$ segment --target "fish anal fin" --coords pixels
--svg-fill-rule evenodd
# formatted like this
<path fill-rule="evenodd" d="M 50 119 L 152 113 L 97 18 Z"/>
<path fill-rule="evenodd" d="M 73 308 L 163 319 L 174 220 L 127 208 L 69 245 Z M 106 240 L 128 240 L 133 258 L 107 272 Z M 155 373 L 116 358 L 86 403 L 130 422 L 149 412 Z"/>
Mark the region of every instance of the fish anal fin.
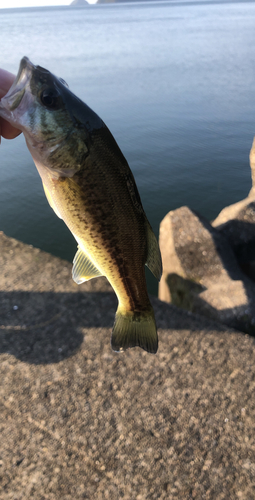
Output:
<path fill-rule="evenodd" d="M 147 256 L 146 265 L 150 270 L 159 282 L 160 281 L 162 274 L 162 264 L 161 255 L 158 242 L 154 233 L 148 221 L 146 221 L 147 244 L 148 251 L 147 252 Z"/>
<path fill-rule="evenodd" d="M 120 312 L 117 310 L 111 338 L 111 345 L 113 350 L 119 352 L 133 347 L 138 346 L 150 353 L 156 353 L 158 346 L 158 339 L 153 309 L 147 312 Z"/>
<path fill-rule="evenodd" d="M 98 277 L 103 275 L 96 267 L 82 249 L 78 245 L 78 250 L 75 256 L 73 261 L 72 276 L 74 281 L 78 284 L 80 284 L 93 278 Z"/>
<path fill-rule="evenodd" d="M 49 204 L 57 216 L 61 219 L 62 219 L 62 217 L 59 212 L 54 202 L 49 190 L 48 189 L 43 182 L 43 186 L 45 194 Z"/>

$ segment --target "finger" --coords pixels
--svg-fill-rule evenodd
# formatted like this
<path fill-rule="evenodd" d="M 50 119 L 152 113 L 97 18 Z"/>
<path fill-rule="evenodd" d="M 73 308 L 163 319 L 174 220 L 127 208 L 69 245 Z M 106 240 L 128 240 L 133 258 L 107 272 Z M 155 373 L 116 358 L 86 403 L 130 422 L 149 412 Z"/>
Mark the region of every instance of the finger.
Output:
<path fill-rule="evenodd" d="M 12 139 L 16 137 L 21 134 L 21 131 L 18 129 L 14 127 L 8 122 L 5 120 L 0 118 L 0 136 L 1 136 L 6 139 Z"/>
<path fill-rule="evenodd" d="M 11 73 L 5 70 L 1 69 L 0 70 L 0 99 L 7 93 L 12 84 L 15 79 L 15 76 Z M 10 124 L 5 120 L 0 118 L 0 136 L 1 136 L 7 139 L 12 139 L 18 136 L 21 132 L 21 131 L 17 129 Z"/>

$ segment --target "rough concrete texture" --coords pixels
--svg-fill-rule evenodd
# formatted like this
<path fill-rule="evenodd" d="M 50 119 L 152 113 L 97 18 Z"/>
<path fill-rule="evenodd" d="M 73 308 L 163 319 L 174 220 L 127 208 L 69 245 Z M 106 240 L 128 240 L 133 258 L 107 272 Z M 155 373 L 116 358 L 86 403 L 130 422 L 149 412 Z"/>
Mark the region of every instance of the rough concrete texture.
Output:
<path fill-rule="evenodd" d="M 233 204 L 226 207 L 221 211 L 217 217 L 212 223 L 212 227 L 218 227 L 227 222 L 234 219 L 238 218 L 239 213 L 244 210 L 250 203 L 255 202 L 255 136 L 253 142 L 249 157 L 250 163 L 252 183 L 252 187 L 248 195 L 245 199 Z"/>
<path fill-rule="evenodd" d="M 245 274 L 255 281 L 255 260 L 254 256 L 255 252 L 255 233 L 254 229 L 255 223 L 255 137 L 254 139 L 250 153 L 250 163 L 252 182 L 252 187 L 247 198 L 224 208 L 212 223 L 212 226 L 222 233 L 228 240 L 234 252 L 238 262 Z"/>
<path fill-rule="evenodd" d="M 207 220 L 195 213 L 186 206 L 167 213 L 160 226 L 160 245 L 163 263 L 163 276 L 159 288 L 159 298 L 163 300 L 197 313 L 203 314 L 245 332 L 251 333 L 255 332 L 255 284 L 244 275 L 238 265 L 232 249 L 227 240 L 220 232 L 213 228 Z"/>
<path fill-rule="evenodd" d="M 116 298 L 103 278 L 78 286 L 71 280 L 71 264 L 0 234 L 1 293 L 0 304 L 0 361 L 1 379 L 0 442 L 0 500 L 67 500 L 94 499 L 98 500 L 197 499 L 253 500 L 255 496 L 255 347 L 253 338 L 153 299 L 160 340 L 158 355 L 150 355 L 138 348 L 119 354 L 111 352 L 110 335 L 116 307 Z"/>
<path fill-rule="evenodd" d="M 241 207 L 239 211 L 235 213 L 235 217 L 233 220 L 230 212 L 230 219 L 219 225 L 218 226 L 217 218 L 212 224 L 218 231 L 226 237 L 233 250 L 238 263 L 245 274 L 253 280 L 255 280 L 255 201 L 250 201 L 247 199 L 245 206 Z"/>
<path fill-rule="evenodd" d="M 211 222 L 211 225 L 216 228 L 220 227 L 231 220 L 234 220 L 240 216 L 238 215 L 242 212 L 246 213 L 245 212 L 246 207 L 255 202 L 255 195 L 253 196 L 249 196 L 246 198 L 240 201 L 226 207 L 224 207 L 214 221 Z"/>
<path fill-rule="evenodd" d="M 237 248 L 241 246 L 249 245 L 250 242 L 254 242 L 255 238 L 254 234 L 255 220 L 255 201 L 250 201 L 245 204 L 245 206 L 236 212 L 234 218 L 231 217 L 222 224 L 218 224 L 217 220 L 219 220 L 218 218 L 212 222 L 212 226 L 222 233 L 226 236 L 232 248 Z"/>

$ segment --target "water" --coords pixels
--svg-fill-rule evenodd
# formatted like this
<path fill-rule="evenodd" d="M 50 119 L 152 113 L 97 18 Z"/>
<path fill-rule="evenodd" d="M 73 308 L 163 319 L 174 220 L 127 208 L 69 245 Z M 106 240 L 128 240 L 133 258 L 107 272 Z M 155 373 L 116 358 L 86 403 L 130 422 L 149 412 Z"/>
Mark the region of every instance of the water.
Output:
<path fill-rule="evenodd" d="M 235 202 L 246 196 L 251 186 L 249 163 L 249 152 L 255 132 L 255 59 L 254 55 L 255 37 L 255 4 L 251 2 L 157 2 L 148 3 L 95 5 L 84 9 L 54 8 L 0 10 L 0 66 L 16 74 L 21 57 L 27 55 L 34 63 L 45 67 L 66 80 L 72 90 L 101 116 L 112 132 L 128 161 L 136 179 L 145 210 L 156 234 L 161 220 L 169 210 L 188 205 L 210 219 L 214 218 L 224 206 Z M 48 205 L 43 192 L 40 179 L 22 137 L 12 141 L 2 140 L 0 150 L 0 229 L 10 236 L 72 261 L 76 249 L 76 243 L 62 221 L 57 218 Z M 151 279 L 149 285 L 150 292 L 157 293 L 156 283 Z"/>

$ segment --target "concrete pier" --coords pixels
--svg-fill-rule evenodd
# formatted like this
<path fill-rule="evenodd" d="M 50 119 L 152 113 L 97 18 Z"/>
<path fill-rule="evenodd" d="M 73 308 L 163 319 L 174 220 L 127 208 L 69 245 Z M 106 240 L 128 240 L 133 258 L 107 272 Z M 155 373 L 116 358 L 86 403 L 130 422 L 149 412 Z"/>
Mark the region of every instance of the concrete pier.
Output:
<path fill-rule="evenodd" d="M 116 298 L 106 279 L 102 278 L 77 286 L 71 279 L 71 264 L 8 237 L 0 233 L 0 472 L 0 499 L 5 500 L 71 500 L 90 499 L 103 500 L 198 499 L 233 499 L 253 500 L 255 496 L 255 339 L 152 298 L 159 332 L 159 352 L 152 356 L 138 348 L 119 354 L 111 352 L 110 336 L 117 304 Z"/>

